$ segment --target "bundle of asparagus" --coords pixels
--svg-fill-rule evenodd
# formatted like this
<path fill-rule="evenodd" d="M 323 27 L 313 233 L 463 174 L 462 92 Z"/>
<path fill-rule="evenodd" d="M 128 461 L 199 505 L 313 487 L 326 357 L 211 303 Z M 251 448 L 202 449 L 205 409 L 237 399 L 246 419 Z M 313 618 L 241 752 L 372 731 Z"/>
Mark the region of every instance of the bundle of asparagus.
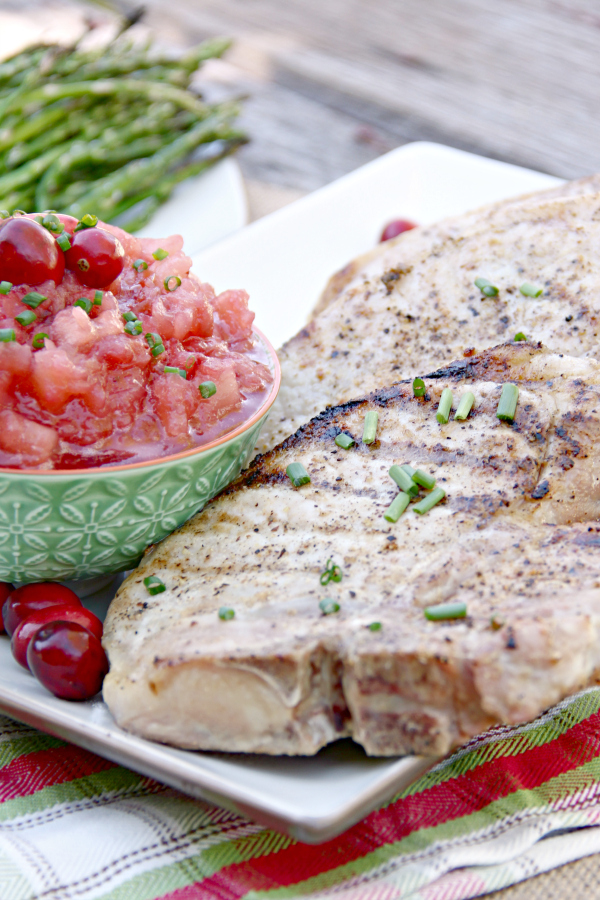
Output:
<path fill-rule="evenodd" d="M 91 50 L 50 45 L 32 46 L 0 63 L 0 209 L 29 211 L 51 209 L 79 217 L 91 210 L 105 221 L 114 222 L 131 231 L 141 228 L 180 181 L 205 169 L 247 140 L 245 134 L 232 126 L 240 105 L 231 101 L 209 106 L 190 86 L 194 73 L 205 59 L 221 56 L 230 43 L 222 38 L 206 41 L 177 59 L 120 35 L 107 46 Z"/>

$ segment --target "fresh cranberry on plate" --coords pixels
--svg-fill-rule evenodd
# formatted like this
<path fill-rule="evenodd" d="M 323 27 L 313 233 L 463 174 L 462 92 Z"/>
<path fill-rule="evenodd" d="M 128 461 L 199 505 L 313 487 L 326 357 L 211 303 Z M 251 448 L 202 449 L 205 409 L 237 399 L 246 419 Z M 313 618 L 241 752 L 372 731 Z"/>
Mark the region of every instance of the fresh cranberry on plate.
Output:
<path fill-rule="evenodd" d="M 55 621 L 41 628 L 31 640 L 27 652 L 27 661 L 29 668 L 42 685 L 59 698 L 73 700 L 86 700 L 96 695 L 101 688 L 104 677 L 108 671 L 108 662 L 100 641 L 84 627 L 74 622 Z"/>
<path fill-rule="evenodd" d="M 27 650 L 30 642 L 41 627 L 58 620 L 66 622 L 74 622 L 84 627 L 99 640 L 101 640 L 103 631 L 102 621 L 90 611 L 82 607 L 66 606 L 65 605 L 41 609 L 33 613 L 21 622 L 13 632 L 11 642 L 11 651 L 16 661 L 25 668 L 29 668 L 27 662 Z"/>
<path fill-rule="evenodd" d="M 0 633 L 4 633 L 5 631 L 4 623 L 2 613 L 2 608 L 5 602 L 14 589 L 12 584 L 3 582 L 0 582 Z"/>
<path fill-rule="evenodd" d="M 393 238 L 405 232 L 413 229 L 417 227 L 416 223 L 414 223 L 408 220 L 400 219 L 396 219 L 388 223 L 383 230 L 380 238 L 380 242 L 384 242 Z"/>
<path fill-rule="evenodd" d="M 21 621 L 39 610 L 54 606 L 81 607 L 81 602 L 76 594 L 65 586 L 51 582 L 42 582 L 25 585 L 11 592 L 4 604 L 2 612 L 5 631 L 11 636 Z"/>
<path fill-rule="evenodd" d="M 37 285 L 49 279 L 59 284 L 63 278 L 65 263 L 64 255 L 51 232 L 27 216 L 9 217 L 0 223 L 0 280 L 4 280 L 16 285 L 20 284 Z"/>
<path fill-rule="evenodd" d="M 90 227 L 76 232 L 73 237 L 71 249 L 67 250 L 65 254 L 65 260 L 67 268 L 73 271 L 78 281 L 85 286 L 96 289 L 107 288 L 122 272 L 125 254 L 122 244 L 114 235 L 99 227 Z"/>

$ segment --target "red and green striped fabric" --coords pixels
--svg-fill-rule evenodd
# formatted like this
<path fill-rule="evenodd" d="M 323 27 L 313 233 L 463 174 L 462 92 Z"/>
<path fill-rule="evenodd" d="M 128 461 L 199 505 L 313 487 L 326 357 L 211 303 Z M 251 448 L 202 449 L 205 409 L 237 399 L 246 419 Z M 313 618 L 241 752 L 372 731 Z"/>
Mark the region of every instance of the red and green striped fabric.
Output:
<path fill-rule="evenodd" d="M 223 810 L 190 799 L 151 780 L 6 718 L 0 717 L 0 893 L 1 900 L 158 900 L 242 900 L 277 900 L 334 895 L 345 900 L 462 900 L 503 886 L 600 848 L 600 790 L 600 690 L 590 690 L 559 705 L 531 724 L 516 728 L 499 728 L 477 738 L 431 770 L 405 792 L 337 838 L 317 846 L 304 845 Z"/>

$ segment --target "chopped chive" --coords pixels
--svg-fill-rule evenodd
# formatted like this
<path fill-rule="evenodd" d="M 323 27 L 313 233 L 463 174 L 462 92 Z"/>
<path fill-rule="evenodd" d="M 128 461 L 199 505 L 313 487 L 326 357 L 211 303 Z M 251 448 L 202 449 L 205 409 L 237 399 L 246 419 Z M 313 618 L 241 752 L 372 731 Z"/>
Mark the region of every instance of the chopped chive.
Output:
<path fill-rule="evenodd" d="M 353 438 L 347 433 L 342 432 L 336 436 L 335 441 L 336 445 L 344 449 L 348 449 L 352 447 L 355 443 Z"/>
<path fill-rule="evenodd" d="M 399 488 L 411 497 L 414 497 L 418 495 L 418 487 L 411 477 L 404 469 L 397 465 L 393 465 L 389 470 L 389 474 Z"/>
<path fill-rule="evenodd" d="M 80 297 L 75 301 L 73 305 L 82 308 L 88 315 L 91 311 L 93 306 L 93 302 L 89 299 L 85 297 Z"/>
<path fill-rule="evenodd" d="M 151 349 L 158 344 L 162 344 L 162 340 L 161 336 L 157 333 L 146 333 L 145 339 Z"/>
<path fill-rule="evenodd" d="M 95 305 L 101 305 L 103 300 L 103 294 L 104 292 L 100 290 L 96 290 L 94 294 L 94 298 L 93 303 Z"/>
<path fill-rule="evenodd" d="M 382 628 L 382 624 L 379 622 L 372 622 L 367 626 L 369 630 L 373 632 L 380 631 Z"/>
<path fill-rule="evenodd" d="M 0 328 L 0 342 L 10 342 L 16 340 L 15 333 L 14 329 L 10 328 Z"/>
<path fill-rule="evenodd" d="M 425 497 L 413 506 L 413 510 L 420 515 L 426 514 L 428 512 L 436 505 L 445 498 L 446 494 L 442 488 L 436 487 Z"/>
<path fill-rule="evenodd" d="M 407 464 L 403 464 L 400 468 L 404 471 L 412 478 L 416 470 L 411 466 Z"/>
<path fill-rule="evenodd" d="M 33 217 L 33 218 L 35 222 L 41 226 L 43 222 L 43 216 L 39 214 L 38 214 Z"/>
<path fill-rule="evenodd" d="M 321 585 L 325 586 L 331 581 L 338 583 L 342 580 L 342 571 L 340 566 L 333 563 L 332 559 L 327 559 L 326 567 L 323 573 L 321 573 L 320 580 Z"/>
<path fill-rule="evenodd" d="M 324 615 L 328 615 L 336 613 L 340 611 L 340 606 L 337 602 L 330 598 L 325 598 L 319 602 L 319 607 Z"/>
<path fill-rule="evenodd" d="M 370 444 L 374 442 L 376 438 L 377 427 L 378 423 L 378 413 L 374 410 L 369 410 L 365 415 L 362 440 L 364 444 Z"/>
<path fill-rule="evenodd" d="M 526 282 L 521 285 L 519 289 L 520 293 L 524 296 L 535 298 L 539 297 L 543 292 L 543 288 L 533 285 Z"/>
<path fill-rule="evenodd" d="M 166 587 L 164 583 L 161 579 L 156 576 L 148 576 L 142 580 L 144 584 L 151 595 L 155 595 L 166 591 Z"/>
<path fill-rule="evenodd" d="M 177 275 L 170 275 L 165 278 L 163 283 L 165 288 L 168 292 L 172 292 L 180 286 L 182 282 L 181 278 Z M 171 286 L 171 282 L 175 282 L 173 286 Z"/>
<path fill-rule="evenodd" d="M 310 482 L 311 480 L 307 471 L 301 463 L 293 462 L 287 466 L 286 473 L 295 487 L 299 487 Z"/>
<path fill-rule="evenodd" d="M 179 374 L 182 378 L 187 379 L 187 373 L 184 369 L 177 367 L 165 365 L 164 368 L 164 372 L 170 374 Z M 135 323 L 127 323 L 132 325 Z M 126 328 L 127 331 L 127 325 Z"/>
<path fill-rule="evenodd" d="M 417 484 L 423 487 L 428 490 L 430 490 L 434 488 L 436 480 L 433 476 L 427 473 L 420 469 L 417 469 L 412 477 L 413 481 Z"/>
<path fill-rule="evenodd" d="M 401 491 L 396 496 L 392 502 L 383 514 L 383 518 L 387 521 L 393 523 L 397 522 L 400 517 L 410 503 L 410 498 L 409 494 Z"/>
<path fill-rule="evenodd" d="M 455 420 L 464 421 L 468 416 L 474 404 L 475 398 L 472 392 L 467 391 L 461 398 L 456 412 L 454 418 Z"/>
<path fill-rule="evenodd" d="M 5 295 L 9 293 L 13 286 L 13 284 L 8 281 L 0 281 L 0 294 L 1 294 Z"/>
<path fill-rule="evenodd" d="M 505 383 L 502 388 L 501 396 L 498 404 L 496 416 L 503 421 L 513 422 L 518 401 L 519 391 L 518 387 L 514 384 L 510 383 Z"/>
<path fill-rule="evenodd" d="M 431 621 L 436 621 L 460 618 L 465 618 L 467 614 L 467 610 L 466 603 L 462 602 L 446 602 L 424 608 L 424 612 L 425 618 Z"/>
<path fill-rule="evenodd" d="M 517 332 L 519 333 L 516 333 L 513 340 L 516 342 L 524 341 L 528 341 L 526 335 L 522 332 Z"/>
<path fill-rule="evenodd" d="M 497 296 L 499 292 L 497 287 L 490 282 L 486 279 L 482 277 L 477 277 L 474 282 L 484 296 L 488 297 L 492 297 Z"/>
<path fill-rule="evenodd" d="M 47 300 L 47 297 L 37 292 L 29 292 L 22 298 L 22 302 L 27 306 L 33 309 L 37 308 L 40 304 Z"/>
<path fill-rule="evenodd" d="M 128 311 L 124 313 L 123 312 L 122 317 L 125 322 L 138 321 L 138 317 L 135 313 L 131 311 Z"/>
<path fill-rule="evenodd" d="M 152 357 L 157 357 L 161 354 L 165 352 L 165 348 L 162 342 L 154 345 L 151 350 Z"/>
<path fill-rule="evenodd" d="M 426 390 L 425 384 L 422 378 L 418 377 L 413 380 L 413 395 L 416 397 L 421 397 L 425 396 Z"/>
<path fill-rule="evenodd" d="M 49 340 L 49 334 L 41 332 L 37 333 L 33 336 L 32 345 L 33 349 L 40 349 L 44 348 L 45 344 L 45 339 L 48 338 Z"/>
<path fill-rule="evenodd" d="M 442 392 L 436 416 L 438 423 L 447 425 L 453 402 L 453 397 L 452 392 L 449 388 L 445 388 Z"/>
<path fill-rule="evenodd" d="M 136 259 L 132 265 L 138 272 L 141 270 L 148 270 L 148 264 L 145 260 L 141 259 Z"/>
<path fill-rule="evenodd" d="M 37 318 L 36 313 L 31 310 L 25 310 L 16 316 L 14 320 L 24 327 L 31 325 Z"/>
<path fill-rule="evenodd" d="M 10 218 L 10 214 L 8 210 L 0 209 L 0 219 L 3 219 Z"/>
<path fill-rule="evenodd" d="M 92 214 L 85 214 L 79 221 L 75 227 L 74 231 L 77 232 L 88 228 L 95 227 L 98 222 L 98 217 Z"/>
<path fill-rule="evenodd" d="M 216 394 L 217 390 L 215 383 L 211 381 L 202 382 L 199 386 L 199 391 L 201 395 L 204 399 L 208 399 Z"/>
<path fill-rule="evenodd" d="M 234 609 L 226 607 L 221 607 L 218 612 L 218 618 L 224 621 L 231 620 L 235 617 L 235 613 Z"/>
<path fill-rule="evenodd" d="M 56 214 L 48 213 L 42 217 L 41 225 L 44 227 L 54 235 L 58 235 L 64 231 L 64 225 L 58 218 Z"/>
<path fill-rule="evenodd" d="M 70 235 L 65 231 L 64 231 L 57 236 L 56 241 L 59 247 L 65 252 L 71 249 Z"/>
<path fill-rule="evenodd" d="M 22 217 L 20 216 L 25 216 L 28 214 L 23 210 L 19 209 L 15 209 L 12 211 L 12 215 Z"/>
<path fill-rule="evenodd" d="M 132 335 L 138 335 L 142 333 L 143 327 L 142 322 L 137 320 L 126 322 L 124 329 L 125 333 Z"/>
<path fill-rule="evenodd" d="M 160 261 L 168 257 L 169 253 L 165 250 L 161 248 L 159 248 L 151 254 L 155 260 Z"/>

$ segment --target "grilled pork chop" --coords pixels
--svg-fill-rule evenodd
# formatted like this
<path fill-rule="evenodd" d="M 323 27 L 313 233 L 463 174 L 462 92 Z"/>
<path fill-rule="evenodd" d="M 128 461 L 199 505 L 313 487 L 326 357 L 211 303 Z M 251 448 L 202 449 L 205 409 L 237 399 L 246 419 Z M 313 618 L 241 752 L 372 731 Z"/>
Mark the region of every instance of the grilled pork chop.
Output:
<path fill-rule="evenodd" d="M 106 619 L 104 643 L 111 663 L 103 694 L 118 724 L 138 735 L 183 747 L 278 754 L 310 754 L 339 737 L 350 735 L 372 755 L 441 754 L 494 723 L 523 721 L 594 680 L 600 669 L 600 526 L 600 363 L 549 352 L 539 344 L 509 343 L 445 367 L 425 379 L 427 395 L 415 399 L 411 383 L 401 383 L 324 412 L 275 449 L 260 458 L 201 513 L 152 550 L 120 589 Z M 394 463 L 408 463 L 433 475 L 448 496 L 423 517 L 409 508 L 394 525 L 382 517 L 398 490 L 387 472 Z M 438 425 L 435 414 L 442 389 L 451 387 L 455 402 L 469 389 L 476 403 L 467 421 Z M 495 417 L 503 382 L 517 383 L 521 392 L 513 425 Z M 468 615 L 465 619 L 428 621 L 423 608 L 446 601 L 465 601 Z M 368 446 L 360 440 L 366 411 L 380 415 L 376 441 Z M 304 463 L 312 481 L 296 489 L 285 472 L 292 461 Z M 167 591 L 151 597 L 142 581 L 150 575 L 163 579 Z M 343 571 L 341 582 L 321 583 L 329 560 Z M 355 446 L 343 451 L 334 441 L 341 430 L 354 436 Z M 232 620 L 219 618 L 220 607 L 235 611 Z"/>
<path fill-rule="evenodd" d="M 424 374 L 460 356 L 465 348 L 484 349 L 521 332 L 557 351 L 574 356 L 600 356 L 600 193 L 596 178 L 523 200 L 497 205 L 409 232 L 379 246 L 346 269 L 331 286 L 318 315 L 279 351 L 282 373 L 282 387 L 258 446 L 264 451 L 289 435 L 328 404 L 336 404 L 401 379 Z M 499 289 L 496 296 L 486 296 L 473 282 L 480 276 Z M 520 289 L 526 282 L 542 293 L 539 297 L 524 296 Z"/>

